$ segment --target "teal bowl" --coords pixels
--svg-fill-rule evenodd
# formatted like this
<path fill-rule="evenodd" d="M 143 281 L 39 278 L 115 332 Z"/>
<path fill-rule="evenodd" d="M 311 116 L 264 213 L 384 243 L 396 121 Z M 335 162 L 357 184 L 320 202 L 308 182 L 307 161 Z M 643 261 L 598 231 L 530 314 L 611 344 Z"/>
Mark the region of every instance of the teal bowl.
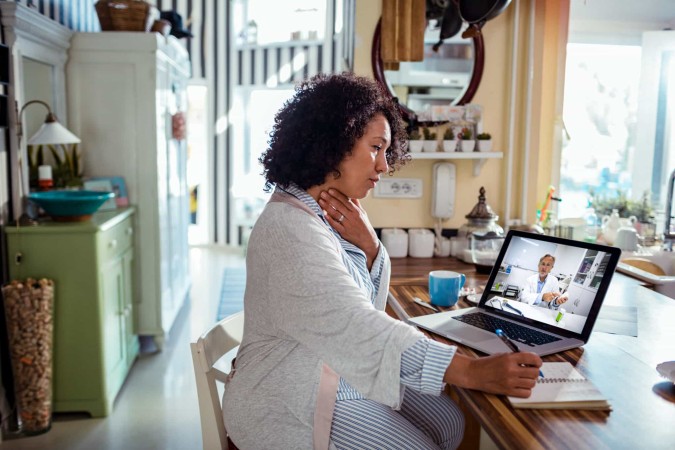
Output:
<path fill-rule="evenodd" d="M 76 221 L 87 220 L 108 200 L 114 197 L 115 193 L 111 192 L 88 191 L 84 190 L 76 191 L 50 191 L 30 193 L 28 197 L 33 202 L 39 206 L 56 221 Z"/>

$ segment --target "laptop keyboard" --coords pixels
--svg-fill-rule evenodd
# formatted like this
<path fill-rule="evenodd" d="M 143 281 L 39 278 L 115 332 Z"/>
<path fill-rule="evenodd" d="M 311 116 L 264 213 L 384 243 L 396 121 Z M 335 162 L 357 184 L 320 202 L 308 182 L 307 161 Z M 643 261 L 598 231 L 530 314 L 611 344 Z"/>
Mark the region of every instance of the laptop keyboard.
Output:
<path fill-rule="evenodd" d="M 462 322 L 494 333 L 498 329 L 502 329 L 511 339 L 530 346 L 541 345 L 557 341 L 562 339 L 508 321 L 479 312 L 464 314 L 453 318 Z"/>

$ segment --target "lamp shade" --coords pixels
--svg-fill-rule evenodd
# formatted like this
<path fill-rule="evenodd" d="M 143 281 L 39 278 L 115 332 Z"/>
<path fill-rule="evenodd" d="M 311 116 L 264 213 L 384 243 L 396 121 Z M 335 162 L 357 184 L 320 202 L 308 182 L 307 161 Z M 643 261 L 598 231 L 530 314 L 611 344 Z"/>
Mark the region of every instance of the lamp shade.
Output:
<path fill-rule="evenodd" d="M 36 133 L 26 142 L 30 145 L 49 144 L 64 144 L 81 143 L 80 139 L 63 126 L 57 121 L 47 122 L 43 123 Z"/>

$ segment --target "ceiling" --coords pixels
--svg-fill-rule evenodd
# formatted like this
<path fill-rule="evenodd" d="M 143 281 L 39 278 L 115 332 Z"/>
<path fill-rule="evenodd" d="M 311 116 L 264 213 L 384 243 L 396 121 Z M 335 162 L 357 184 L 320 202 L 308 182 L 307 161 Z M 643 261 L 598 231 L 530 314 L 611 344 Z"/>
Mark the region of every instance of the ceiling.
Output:
<path fill-rule="evenodd" d="M 670 30 L 675 29 L 675 0 L 571 0 L 569 36 L 568 42 L 625 45 L 641 45 L 643 33 L 647 31 Z"/>
<path fill-rule="evenodd" d="M 675 0 L 571 0 L 571 19 L 613 21 L 668 23 L 673 28 L 675 28 Z"/>

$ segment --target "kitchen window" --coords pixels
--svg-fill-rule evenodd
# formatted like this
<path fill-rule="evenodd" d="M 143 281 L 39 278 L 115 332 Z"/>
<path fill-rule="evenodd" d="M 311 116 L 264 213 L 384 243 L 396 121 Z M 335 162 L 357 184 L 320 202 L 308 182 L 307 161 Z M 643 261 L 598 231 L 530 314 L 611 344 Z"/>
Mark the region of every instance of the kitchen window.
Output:
<path fill-rule="evenodd" d="M 669 12 L 670 0 L 656 1 L 638 4 L 630 0 L 571 0 L 563 105 L 563 127 L 560 160 L 559 196 L 564 200 L 558 204 L 559 217 L 582 217 L 588 205 L 591 191 L 600 196 L 617 198 L 620 194 L 637 203 L 647 194 L 651 205 L 656 211 L 657 234 L 662 231 L 667 182 L 675 163 L 675 34 L 672 30 L 672 16 Z"/>
<path fill-rule="evenodd" d="M 637 46 L 578 44 L 570 43 L 567 47 L 567 54 L 563 116 L 567 133 L 563 137 L 560 171 L 560 193 L 563 200 L 559 205 L 559 217 L 581 217 L 588 205 L 591 191 L 600 196 L 613 197 L 620 191 L 633 196 L 642 194 L 635 192 L 632 178 L 635 154 L 641 57 L 641 48 Z"/>

